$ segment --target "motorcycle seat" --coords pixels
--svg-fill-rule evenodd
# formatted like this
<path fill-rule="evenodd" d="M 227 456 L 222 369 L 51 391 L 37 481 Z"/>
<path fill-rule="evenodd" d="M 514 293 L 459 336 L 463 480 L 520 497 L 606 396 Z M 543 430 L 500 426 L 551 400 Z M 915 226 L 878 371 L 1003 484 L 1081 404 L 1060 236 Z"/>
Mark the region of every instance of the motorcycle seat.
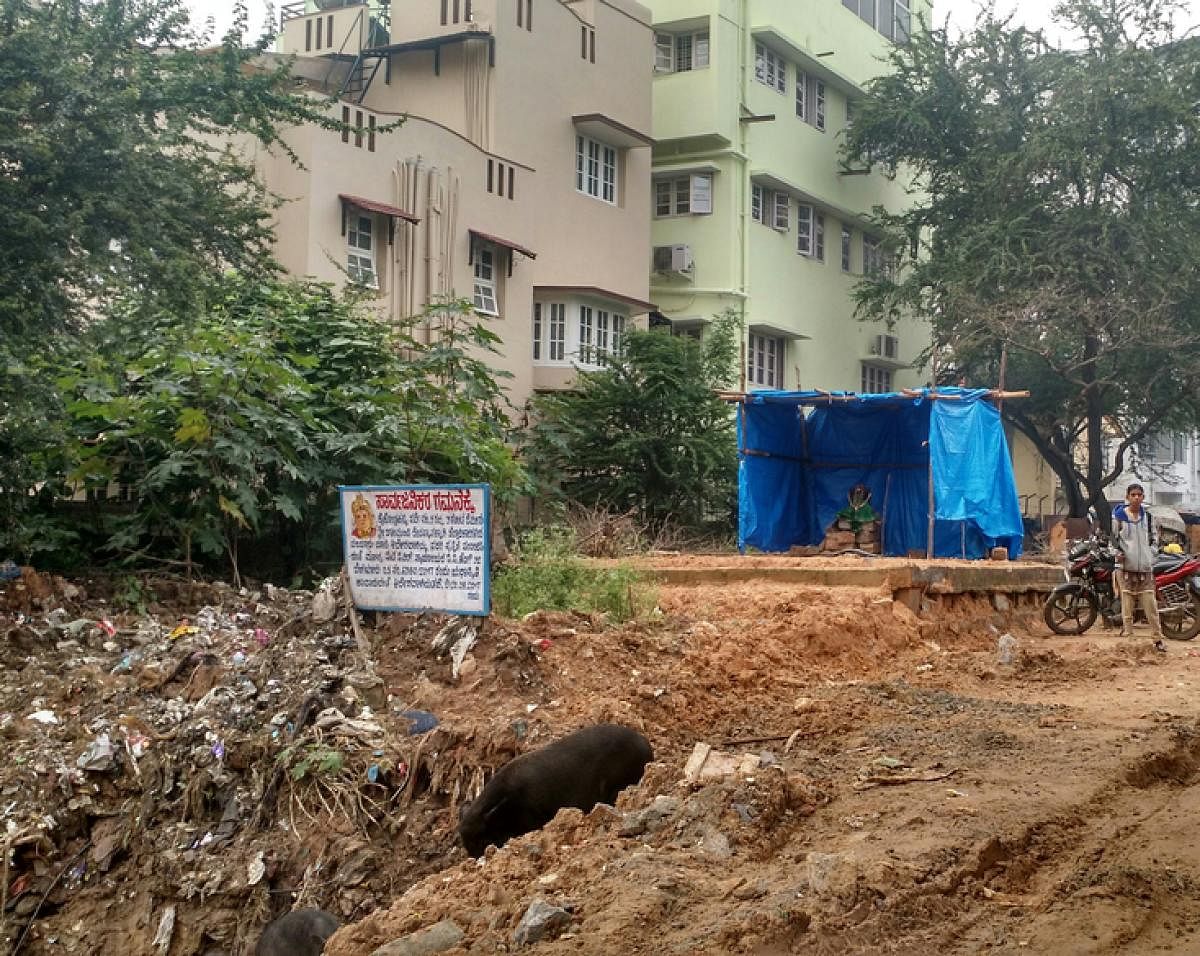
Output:
<path fill-rule="evenodd" d="M 1165 556 L 1160 555 L 1156 557 L 1153 566 L 1153 573 L 1157 575 L 1169 572 L 1183 565 L 1188 559 L 1187 557 Z"/>

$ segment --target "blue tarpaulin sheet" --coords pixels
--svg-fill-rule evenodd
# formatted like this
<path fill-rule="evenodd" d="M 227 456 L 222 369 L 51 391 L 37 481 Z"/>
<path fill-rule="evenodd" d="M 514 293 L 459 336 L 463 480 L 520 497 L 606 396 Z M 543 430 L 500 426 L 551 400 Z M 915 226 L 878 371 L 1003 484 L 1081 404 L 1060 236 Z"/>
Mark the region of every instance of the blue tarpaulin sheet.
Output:
<path fill-rule="evenodd" d="M 926 389 L 902 393 L 869 394 L 768 391 L 748 393 L 738 414 L 739 480 L 739 547 L 774 552 L 820 544 L 855 485 L 863 484 L 871 491 L 871 506 L 880 519 L 882 554 L 901 555 L 927 548 L 930 476 L 932 472 L 934 507 L 934 556 L 980 558 L 992 547 L 1005 546 L 1013 559 L 1022 552 L 1023 522 L 1000 412 L 986 400 L 987 390 L 939 388 L 934 399 Z"/>

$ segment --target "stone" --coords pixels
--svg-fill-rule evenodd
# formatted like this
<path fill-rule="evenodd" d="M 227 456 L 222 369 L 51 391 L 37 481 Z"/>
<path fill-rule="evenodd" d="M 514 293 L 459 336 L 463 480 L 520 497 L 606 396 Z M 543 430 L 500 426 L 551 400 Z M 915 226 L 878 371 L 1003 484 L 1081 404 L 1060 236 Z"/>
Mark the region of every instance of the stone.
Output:
<path fill-rule="evenodd" d="M 530 945 L 556 934 L 570 924 L 572 916 L 567 910 L 550 904 L 539 898 L 530 904 L 513 934 L 513 941 L 519 945 Z M 399 954 L 387 954 L 387 956 L 399 956 Z"/>
<path fill-rule="evenodd" d="M 618 836 L 629 837 L 660 830 L 667 820 L 678 812 L 680 804 L 677 798 L 658 794 L 649 806 L 626 816 L 618 830 Z"/>
<path fill-rule="evenodd" d="M 443 920 L 431 926 L 388 943 L 374 950 L 371 956 L 429 956 L 457 947 L 464 937 L 464 931 L 452 920 Z"/>

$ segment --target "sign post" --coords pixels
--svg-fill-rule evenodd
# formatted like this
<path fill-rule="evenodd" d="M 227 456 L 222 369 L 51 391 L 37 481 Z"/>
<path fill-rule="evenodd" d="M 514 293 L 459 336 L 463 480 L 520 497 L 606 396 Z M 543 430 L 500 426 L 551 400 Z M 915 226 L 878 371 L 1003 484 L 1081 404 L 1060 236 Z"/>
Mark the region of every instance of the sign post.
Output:
<path fill-rule="evenodd" d="M 487 616 L 490 612 L 490 486 L 486 484 L 455 485 L 339 486 L 345 562 L 353 605 L 361 609 L 417 612 L 430 610 L 463 615 Z"/>

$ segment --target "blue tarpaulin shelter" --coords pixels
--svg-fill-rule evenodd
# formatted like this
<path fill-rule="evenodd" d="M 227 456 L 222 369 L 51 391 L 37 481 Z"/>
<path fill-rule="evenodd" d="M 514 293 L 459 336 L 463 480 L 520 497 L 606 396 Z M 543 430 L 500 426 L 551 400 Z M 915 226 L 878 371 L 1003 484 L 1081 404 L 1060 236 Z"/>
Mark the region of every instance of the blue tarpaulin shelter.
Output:
<path fill-rule="evenodd" d="M 946 387 L 877 394 L 779 391 L 754 391 L 740 398 L 738 416 L 739 482 L 739 548 L 754 547 L 767 552 L 787 551 L 791 546 L 819 545 L 854 486 L 863 483 L 871 492 L 871 505 L 880 518 L 882 554 L 904 556 L 912 550 L 927 551 L 930 486 L 934 504 L 933 555 L 944 557 L 982 557 L 991 547 L 1003 546 L 1014 559 L 1022 552 L 1023 522 L 999 410 L 986 400 L 989 390 Z"/>

